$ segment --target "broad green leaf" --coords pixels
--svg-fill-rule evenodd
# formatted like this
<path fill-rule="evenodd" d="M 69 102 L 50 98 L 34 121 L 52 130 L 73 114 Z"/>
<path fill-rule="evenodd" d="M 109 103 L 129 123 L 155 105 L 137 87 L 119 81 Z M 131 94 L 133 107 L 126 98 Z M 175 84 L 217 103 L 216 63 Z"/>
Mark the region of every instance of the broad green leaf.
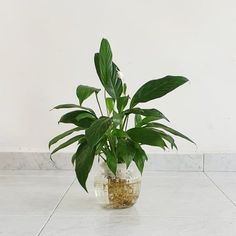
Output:
<path fill-rule="evenodd" d="M 92 122 L 96 120 L 96 117 L 91 113 L 87 111 L 81 110 L 76 110 L 78 111 L 74 111 L 67 113 L 61 117 L 61 118 L 58 123 L 69 123 L 74 124 L 81 127 L 86 128 L 90 126 Z"/>
<path fill-rule="evenodd" d="M 150 123 L 146 126 L 151 127 L 160 128 L 165 130 L 170 133 L 171 133 L 176 136 L 178 136 L 191 142 L 194 144 L 196 143 L 190 139 L 186 136 L 175 130 L 167 126 L 160 123 L 158 123 L 152 122 L 154 123 Z"/>
<path fill-rule="evenodd" d="M 117 165 L 118 161 L 116 157 L 116 156 L 111 153 L 108 153 L 106 156 L 106 161 L 107 165 L 111 171 L 112 171 L 114 175 L 116 175 Z"/>
<path fill-rule="evenodd" d="M 172 150 L 174 147 L 177 151 L 178 150 L 177 145 L 176 146 L 174 138 L 164 132 L 160 130 L 155 129 L 161 136 L 162 138 L 170 143 Z"/>
<path fill-rule="evenodd" d="M 109 43 L 105 38 L 101 42 L 99 53 L 96 53 L 94 58 L 96 70 L 99 77 L 105 89 L 112 98 L 117 99 L 121 94 L 123 89 L 122 86 L 122 82 L 118 75 L 117 71 L 119 70 L 117 66 L 112 61 L 112 52 Z"/>
<path fill-rule="evenodd" d="M 118 138 L 128 138 L 129 137 L 126 132 L 120 129 L 113 129 L 111 132 L 113 136 L 116 136 Z"/>
<path fill-rule="evenodd" d="M 154 146 L 158 146 L 164 149 L 166 145 L 160 134 L 158 132 L 151 128 L 137 127 L 138 128 L 134 128 L 127 130 L 127 133 L 133 141 L 143 144 Z"/>
<path fill-rule="evenodd" d="M 77 128 L 74 128 L 64 132 L 63 133 L 58 135 L 49 141 L 49 150 L 51 146 L 56 143 L 60 140 L 76 131 L 79 131 L 83 129 L 84 128 L 79 127 L 75 127 Z"/>
<path fill-rule="evenodd" d="M 101 76 L 99 62 L 99 53 L 95 53 L 94 56 L 94 62 L 97 74 L 101 81 Z M 103 85 L 103 82 L 102 83 Z"/>
<path fill-rule="evenodd" d="M 143 173 L 144 163 L 147 159 L 147 156 L 145 152 L 137 142 L 136 144 L 135 147 L 136 145 L 135 153 L 133 161 L 134 161 L 141 174 Z"/>
<path fill-rule="evenodd" d="M 76 90 L 76 93 L 79 100 L 80 105 L 82 105 L 83 101 L 87 99 L 90 95 L 94 93 L 97 93 L 101 90 L 93 87 L 83 85 L 79 85 Z"/>
<path fill-rule="evenodd" d="M 133 108 L 129 109 L 123 112 L 126 114 L 138 114 L 143 116 L 147 116 L 154 117 L 157 119 L 155 120 L 160 119 L 164 119 L 168 121 L 169 121 L 159 110 L 155 109 L 146 109 L 136 108 Z"/>
<path fill-rule="evenodd" d="M 135 127 L 141 127 L 142 116 L 139 114 L 135 114 L 134 120 L 135 122 Z"/>
<path fill-rule="evenodd" d="M 52 155 L 58 151 L 76 142 L 77 141 L 78 141 L 85 135 L 81 134 L 83 135 L 78 135 L 74 137 L 73 137 L 64 143 L 63 143 L 53 150 L 51 154 Z"/>
<path fill-rule="evenodd" d="M 131 101 L 130 107 L 132 108 L 133 107 L 139 103 L 142 103 L 147 102 L 154 99 L 159 98 L 174 90 L 175 89 L 180 86 L 187 82 L 188 80 L 187 78 L 180 76 L 171 76 L 169 75 L 165 77 L 160 79 L 152 80 L 146 83 L 138 89 L 138 90 L 133 97 Z"/>
<path fill-rule="evenodd" d="M 123 111 L 127 104 L 129 99 L 129 96 L 125 96 L 117 98 L 117 109 L 120 114 L 122 111 Z"/>
<path fill-rule="evenodd" d="M 111 124 L 111 119 L 108 117 L 102 117 L 92 123 L 92 125 L 87 129 L 86 129 L 85 133 L 88 143 L 91 147 L 94 147 L 101 139 L 109 128 Z"/>
<path fill-rule="evenodd" d="M 120 160 L 121 158 L 126 164 L 127 168 L 128 168 L 133 159 L 135 155 L 135 151 L 136 151 L 134 147 L 133 142 L 128 139 L 118 139 L 117 150 L 117 154 Z"/>
<path fill-rule="evenodd" d="M 106 107 L 109 114 L 111 114 L 112 110 L 113 112 L 114 104 L 114 99 L 110 97 L 108 97 L 105 99 L 106 105 Z"/>
<path fill-rule="evenodd" d="M 113 112 L 112 121 L 114 129 L 115 128 L 120 125 L 123 117 L 122 114 L 118 113 L 114 111 Z"/>
<path fill-rule="evenodd" d="M 86 192 L 88 192 L 86 187 L 86 183 L 88 176 L 89 173 L 93 164 L 95 152 L 85 141 L 84 143 L 80 144 L 80 145 L 78 148 L 74 158 L 75 168 L 76 175 L 79 182 Z"/>
<path fill-rule="evenodd" d="M 163 118 L 158 117 L 148 116 L 144 118 L 143 118 L 141 122 L 140 123 L 141 126 L 148 124 L 150 122 L 162 119 Z"/>
<path fill-rule="evenodd" d="M 81 106 L 74 104 L 62 104 L 60 105 L 59 105 L 51 109 L 51 110 L 56 109 L 60 109 L 73 108 L 77 108 L 89 111 L 95 115 L 95 113 L 92 109 L 82 106 Z"/>

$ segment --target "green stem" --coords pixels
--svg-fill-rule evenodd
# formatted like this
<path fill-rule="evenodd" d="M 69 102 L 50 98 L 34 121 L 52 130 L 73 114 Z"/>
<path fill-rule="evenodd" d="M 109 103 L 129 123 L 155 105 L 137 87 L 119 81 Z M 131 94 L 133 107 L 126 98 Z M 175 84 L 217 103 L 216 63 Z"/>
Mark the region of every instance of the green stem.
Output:
<path fill-rule="evenodd" d="M 127 130 L 128 122 L 129 117 L 127 115 L 127 117 L 125 128 L 125 132 Z"/>
<path fill-rule="evenodd" d="M 95 93 L 96 98 L 99 109 L 102 116 L 103 116 L 103 112 L 102 111 L 101 106 L 98 99 L 97 93 Z"/>
<path fill-rule="evenodd" d="M 128 118 L 128 115 L 126 115 L 124 119 L 124 121 L 121 128 L 123 130 L 125 126 L 125 124 Z"/>

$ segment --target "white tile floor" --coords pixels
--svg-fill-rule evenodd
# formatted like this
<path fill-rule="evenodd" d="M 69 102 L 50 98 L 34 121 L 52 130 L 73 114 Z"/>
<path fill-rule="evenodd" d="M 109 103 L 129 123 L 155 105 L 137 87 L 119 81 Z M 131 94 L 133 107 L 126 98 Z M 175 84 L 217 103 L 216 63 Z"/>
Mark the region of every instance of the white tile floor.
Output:
<path fill-rule="evenodd" d="M 182 236 L 236 236 L 236 172 L 146 172 L 143 177 L 142 190 L 138 203 L 132 208 L 121 210 L 106 210 L 98 206 L 93 195 L 92 178 L 89 179 L 88 187 L 91 193 L 87 195 L 75 180 L 73 171 L 6 171 L 0 171 L 0 236 L 76 236 L 89 235 L 107 236 L 113 235 L 117 236 L 124 235 L 131 236 L 135 235 Z"/>

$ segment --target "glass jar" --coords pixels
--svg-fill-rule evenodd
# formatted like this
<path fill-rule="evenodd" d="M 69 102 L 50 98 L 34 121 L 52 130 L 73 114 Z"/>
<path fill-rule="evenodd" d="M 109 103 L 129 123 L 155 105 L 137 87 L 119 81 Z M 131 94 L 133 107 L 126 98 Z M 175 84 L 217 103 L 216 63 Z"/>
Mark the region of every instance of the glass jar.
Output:
<path fill-rule="evenodd" d="M 112 173 L 105 162 L 102 162 L 99 170 L 95 176 L 94 181 L 95 195 L 98 201 L 103 207 L 108 208 L 126 208 L 130 207 L 135 204 L 139 196 L 141 184 L 141 177 L 140 173 L 137 168 L 133 163 L 127 169 L 125 163 L 117 164 L 116 176 Z"/>

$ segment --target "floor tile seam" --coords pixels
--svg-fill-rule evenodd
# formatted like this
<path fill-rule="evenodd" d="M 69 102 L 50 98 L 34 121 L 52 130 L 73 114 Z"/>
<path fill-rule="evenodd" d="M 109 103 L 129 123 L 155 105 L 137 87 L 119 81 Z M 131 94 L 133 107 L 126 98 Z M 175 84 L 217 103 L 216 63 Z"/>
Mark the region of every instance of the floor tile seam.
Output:
<path fill-rule="evenodd" d="M 223 216 L 219 217 L 213 216 L 169 216 L 151 215 L 140 215 L 137 217 L 147 217 L 147 218 L 151 217 L 167 219 L 204 219 L 202 220 L 207 219 L 217 220 L 224 219 L 236 219 L 236 216 Z M 69 215 L 64 215 L 58 214 L 60 215 L 55 214 L 57 215 L 53 215 L 53 217 L 64 218 L 68 218 L 87 217 L 109 217 L 109 215 L 96 214 L 80 215 L 73 214 Z M 112 217 L 135 217 L 135 215 L 116 215 Z"/>
<path fill-rule="evenodd" d="M 37 236 L 41 235 L 41 234 L 46 226 L 47 225 L 54 214 L 56 210 L 66 195 L 70 189 L 73 184 L 74 184 L 75 180 L 74 178 L 73 180 L 69 186 L 68 186 L 66 190 L 63 194 L 58 202 L 48 217 L 39 231 L 36 235 Z"/>
<path fill-rule="evenodd" d="M 236 203 L 222 190 L 215 182 L 206 172 L 203 172 L 204 174 L 209 180 L 222 194 L 236 209 Z"/>

